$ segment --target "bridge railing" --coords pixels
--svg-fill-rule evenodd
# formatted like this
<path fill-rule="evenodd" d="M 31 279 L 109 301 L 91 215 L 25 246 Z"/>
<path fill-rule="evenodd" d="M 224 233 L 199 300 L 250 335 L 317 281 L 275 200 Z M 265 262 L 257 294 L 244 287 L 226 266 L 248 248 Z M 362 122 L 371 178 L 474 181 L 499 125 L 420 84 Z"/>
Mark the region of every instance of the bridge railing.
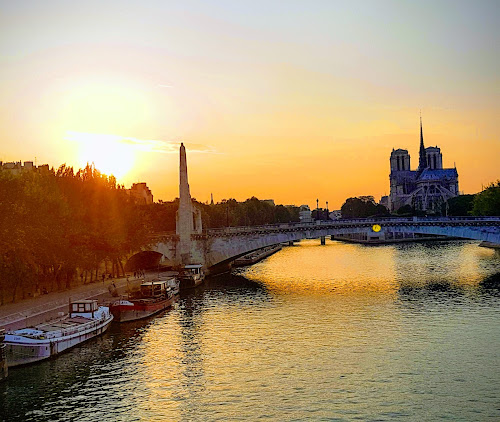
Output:
<path fill-rule="evenodd" d="M 281 230 L 305 230 L 323 227 L 366 227 L 375 224 L 389 224 L 393 225 L 414 223 L 415 224 L 435 223 L 452 224 L 482 223 L 489 226 L 495 225 L 500 225 L 500 217 L 488 216 L 480 217 L 461 216 L 457 217 L 386 217 L 330 220 L 319 220 L 308 222 L 279 223 L 255 226 L 239 226 L 207 229 L 203 231 L 202 235 L 215 236 L 263 232 L 275 232 Z M 156 238 L 177 236 L 175 232 L 166 232 L 154 235 L 155 239 Z"/>
<path fill-rule="evenodd" d="M 374 224 L 391 224 L 412 223 L 419 224 L 432 222 L 439 223 L 469 223 L 473 222 L 478 223 L 495 223 L 500 225 L 500 217 L 481 217 L 462 216 L 458 217 L 391 217 L 369 218 L 329 220 L 318 220 L 310 222 L 303 222 L 281 223 L 253 226 L 239 226 L 207 229 L 204 233 L 211 235 L 233 234 L 249 232 L 268 231 L 276 231 L 280 229 L 313 229 L 319 226 L 340 227 L 347 227 L 355 225 L 359 225 L 368 226 Z"/>

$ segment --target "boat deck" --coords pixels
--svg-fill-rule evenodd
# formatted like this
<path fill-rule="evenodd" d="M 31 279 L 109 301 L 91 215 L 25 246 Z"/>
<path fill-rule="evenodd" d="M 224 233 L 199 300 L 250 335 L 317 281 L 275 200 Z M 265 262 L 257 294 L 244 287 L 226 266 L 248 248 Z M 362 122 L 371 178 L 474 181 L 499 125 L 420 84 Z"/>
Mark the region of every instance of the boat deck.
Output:
<path fill-rule="evenodd" d="M 62 329 L 72 328 L 91 321 L 93 320 L 83 317 L 79 316 L 75 316 L 70 318 L 64 317 L 58 320 L 53 320 L 46 323 L 43 323 L 36 326 L 37 330 L 48 332 L 53 331 L 59 331 Z"/>
<path fill-rule="evenodd" d="M 86 324 L 91 321 L 93 321 L 92 319 L 86 318 L 78 315 L 70 318 L 66 315 L 59 319 L 53 320 L 39 324 L 36 327 L 37 330 L 48 332 L 51 331 L 60 331 L 61 329 L 70 328 L 76 327 L 82 324 Z"/>

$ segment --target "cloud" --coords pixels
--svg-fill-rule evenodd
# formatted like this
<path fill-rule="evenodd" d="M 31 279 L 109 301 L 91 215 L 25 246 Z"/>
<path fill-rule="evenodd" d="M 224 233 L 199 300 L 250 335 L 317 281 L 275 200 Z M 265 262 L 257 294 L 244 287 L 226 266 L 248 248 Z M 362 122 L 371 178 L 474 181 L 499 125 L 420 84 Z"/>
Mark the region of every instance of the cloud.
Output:
<path fill-rule="evenodd" d="M 88 133 L 82 132 L 68 131 L 65 139 L 71 141 L 78 142 L 84 144 L 96 143 L 105 145 L 118 144 L 126 145 L 138 151 L 160 153 L 178 153 L 181 141 L 176 139 L 172 140 L 150 140 L 131 137 L 123 137 L 118 135 L 108 134 Z M 202 153 L 218 153 L 214 147 L 201 144 L 191 143 L 182 141 L 188 151 Z"/>
<path fill-rule="evenodd" d="M 158 83 L 158 87 L 163 88 L 171 88 L 175 87 L 173 85 L 159 84 Z"/>

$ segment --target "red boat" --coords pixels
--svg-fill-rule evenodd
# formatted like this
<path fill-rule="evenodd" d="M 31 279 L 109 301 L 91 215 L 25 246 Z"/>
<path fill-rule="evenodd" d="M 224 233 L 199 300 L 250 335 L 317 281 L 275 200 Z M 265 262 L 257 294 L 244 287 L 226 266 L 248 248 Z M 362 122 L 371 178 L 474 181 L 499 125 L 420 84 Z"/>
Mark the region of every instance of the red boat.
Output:
<path fill-rule="evenodd" d="M 142 283 L 140 287 L 140 297 L 131 299 L 121 299 L 115 302 L 110 305 L 110 310 L 114 317 L 115 322 L 123 322 L 132 321 L 148 317 L 160 312 L 172 306 L 179 291 L 179 282 L 174 278 L 170 278 L 165 280 L 158 280 Z"/>

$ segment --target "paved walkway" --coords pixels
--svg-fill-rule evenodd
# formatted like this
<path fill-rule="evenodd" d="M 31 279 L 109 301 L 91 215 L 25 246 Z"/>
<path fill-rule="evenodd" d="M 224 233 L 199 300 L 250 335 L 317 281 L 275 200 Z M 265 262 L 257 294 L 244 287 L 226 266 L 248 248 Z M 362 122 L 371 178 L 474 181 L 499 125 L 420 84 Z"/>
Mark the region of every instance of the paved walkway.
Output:
<path fill-rule="evenodd" d="M 56 316 L 61 312 L 68 312 L 68 305 L 70 300 L 77 300 L 94 298 L 103 303 L 107 303 L 113 299 L 109 291 L 109 286 L 114 282 L 119 294 L 125 294 L 127 290 L 127 278 L 118 278 L 120 279 L 106 280 L 104 283 L 100 282 L 79 286 L 67 291 L 55 292 L 28 299 L 15 303 L 10 303 L 0 307 L 0 328 L 4 328 L 10 330 L 21 328 L 38 324 Z M 140 284 L 143 279 L 137 279 L 129 277 L 129 286 L 134 287 Z M 149 280 L 154 275 L 146 274 L 146 279 Z"/>

